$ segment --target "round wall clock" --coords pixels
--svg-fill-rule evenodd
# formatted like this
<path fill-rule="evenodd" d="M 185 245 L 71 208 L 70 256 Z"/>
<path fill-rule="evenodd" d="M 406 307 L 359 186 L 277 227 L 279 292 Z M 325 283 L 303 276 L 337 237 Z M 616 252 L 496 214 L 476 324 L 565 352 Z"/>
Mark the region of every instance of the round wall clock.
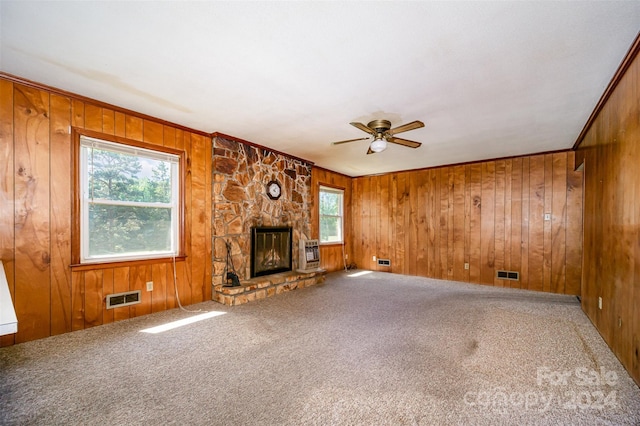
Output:
<path fill-rule="evenodd" d="M 281 187 L 280 185 L 277 181 L 273 180 L 267 184 L 266 188 L 268 197 L 273 200 L 276 200 L 280 198 L 281 194 Z"/>

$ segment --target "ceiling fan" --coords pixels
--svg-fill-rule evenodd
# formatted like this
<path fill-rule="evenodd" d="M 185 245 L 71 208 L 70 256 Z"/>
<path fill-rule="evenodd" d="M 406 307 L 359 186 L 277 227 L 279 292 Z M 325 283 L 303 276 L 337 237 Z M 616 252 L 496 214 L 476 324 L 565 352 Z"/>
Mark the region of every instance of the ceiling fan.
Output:
<path fill-rule="evenodd" d="M 387 142 L 394 143 L 413 148 L 418 148 L 422 143 L 395 137 L 396 134 L 424 127 L 424 123 L 420 121 L 414 121 L 391 129 L 391 121 L 379 119 L 371 121 L 367 125 L 357 122 L 351 122 L 350 124 L 365 132 L 370 134 L 373 139 L 366 154 L 370 154 L 384 151 L 387 147 Z M 337 145 L 362 140 L 372 139 L 370 137 L 359 138 L 335 142 L 332 145 Z"/>

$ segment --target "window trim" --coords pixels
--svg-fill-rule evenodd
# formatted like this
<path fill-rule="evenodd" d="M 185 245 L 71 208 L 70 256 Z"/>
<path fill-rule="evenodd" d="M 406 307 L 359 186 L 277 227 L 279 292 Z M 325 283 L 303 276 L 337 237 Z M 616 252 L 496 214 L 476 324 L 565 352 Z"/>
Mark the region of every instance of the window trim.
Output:
<path fill-rule="evenodd" d="M 345 225 L 344 227 L 345 219 L 345 196 L 346 192 L 345 188 L 329 185 L 330 184 L 318 183 L 318 238 L 320 246 L 341 245 L 345 244 Z M 341 216 L 322 215 L 320 211 L 320 193 L 324 190 L 327 192 L 339 193 L 341 196 Z M 322 216 L 333 217 L 340 217 L 341 237 L 340 241 L 331 241 L 323 242 L 321 237 L 321 220 Z"/>
<path fill-rule="evenodd" d="M 116 136 L 74 127 L 72 128 L 73 162 L 72 170 L 73 176 L 73 190 L 71 256 L 71 267 L 85 267 L 93 265 L 100 265 L 104 267 L 111 265 L 118 265 L 136 263 L 147 263 L 151 261 L 176 258 L 176 260 L 185 258 L 185 208 L 184 203 L 186 155 L 184 151 Z M 162 153 L 174 155 L 178 157 L 179 172 L 178 177 L 178 189 L 179 193 L 177 211 L 177 252 L 176 256 L 169 255 L 149 256 L 127 259 L 115 259 L 81 261 L 81 246 L 82 242 L 81 235 L 82 194 L 81 177 L 82 168 L 81 161 L 81 136 Z"/>

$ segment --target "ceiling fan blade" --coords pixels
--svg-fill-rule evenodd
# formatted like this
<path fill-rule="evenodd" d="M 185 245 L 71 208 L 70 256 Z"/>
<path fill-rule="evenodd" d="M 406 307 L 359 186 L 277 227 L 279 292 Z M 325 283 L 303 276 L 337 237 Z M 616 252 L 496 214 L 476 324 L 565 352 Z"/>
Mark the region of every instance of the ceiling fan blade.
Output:
<path fill-rule="evenodd" d="M 401 145 L 413 148 L 417 148 L 421 146 L 421 143 L 405 139 L 399 138 L 391 137 L 386 140 L 389 142 L 395 143 Z"/>
<path fill-rule="evenodd" d="M 352 142 L 357 141 L 371 139 L 368 137 L 363 137 L 365 138 L 361 138 L 346 140 L 335 142 L 332 143 L 332 145 L 337 145 Z"/>
<path fill-rule="evenodd" d="M 392 135 L 424 127 L 424 123 L 420 121 L 416 120 L 416 121 L 411 122 L 397 127 L 389 130 L 389 133 Z"/>
<path fill-rule="evenodd" d="M 369 148 L 366 154 L 369 155 L 369 154 L 373 154 L 375 153 L 369 146 Z"/>
<path fill-rule="evenodd" d="M 376 131 L 363 124 L 358 122 L 351 122 L 350 124 L 355 127 L 356 127 L 361 130 L 374 136 L 376 135 Z"/>

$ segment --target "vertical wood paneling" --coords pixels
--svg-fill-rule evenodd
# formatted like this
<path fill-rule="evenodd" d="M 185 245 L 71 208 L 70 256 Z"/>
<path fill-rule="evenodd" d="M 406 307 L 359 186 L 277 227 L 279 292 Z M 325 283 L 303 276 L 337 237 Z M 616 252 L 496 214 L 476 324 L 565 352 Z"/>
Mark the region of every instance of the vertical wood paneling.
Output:
<path fill-rule="evenodd" d="M 102 111 L 102 132 L 109 135 L 115 135 L 115 114 L 113 110 L 108 109 L 104 108 Z"/>
<path fill-rule="evenodd" d="M 567 221 L 566 244 L 566 255 L 567 259 L 566 264 L 565 291 L 569 294 L 580 294 L 582 259 L 583 233 L 582 230 L 583 198 L 582 186 L 584 173 L 575 170 L 575 155 L 573 152 L 568 154 L 567 199 Z"/>
<path fill-rule="evenodd" d="M 473 283 L 481 283 L 481 212 L 484 207 L 482 200 L 482 164 L 472 164 L 470 170 L 470 191 L 471 203 L 470 226 L 469 249 L 469 281 Z"/>
<path fill-rule="evenodd" d="M 573 153 L 555 153 L 382 175 L 353 178 L 353 204 L 359 225 L 352 239 L 355 246 L 367 249 L 354 252 L 356 262 L 361 268 L 384 270 L 372 263 L 371 256 L 392 256 L 392 272 L 476 283 L 570 294 L 580 294 L 575 285 L 581 280 L 574 275 L 580 271 L 580 251 L 581 203 L 575 201 L 581 195 L 580 172 L 569 171 Z M 520 281 L 507 281 L 495 278 L 498 269 L 520 272 Z M 544 214 L 547 207 L 552 217 L 545 232 Z M 573 286 L 567 285 L 569 269 L 572 274 Z"/>
<path fill-rule="evenodd" d="M 530 158 L 526 157 L 522 159 L 522 200 L 521 245 L 521 265 L 520 288 L 527 289 L 529 288 L 529 253 L 530 249 L 529 242 L 530 214 Z"/>
<path fill-rule="evenodd" d="M 415 176 L 417 188 L 417 231 L 416 242 L 417 246 L 416 259 L 416 274 L 420 276 L 426 276 L 428 269 L 428 224 L 427 208 L 428 180 L 428 171 L 420 171 Z"/>
<path fill-rule="evenodd" d="M 130 290 L 129 281 L 130 283 L 129 273 L 130 267 L 120 267 L 118 268 L 114 268 L 113 273 L 113 293 L 120 293 L 125 292 Z M 114 321 L 124 320 L 130 318 L 130 306 L 126 306 L 122 307 L 112 308 L 113 313 L 113 317 Z"/>
<path fill-rule="evenodd" d="M 183 219 L 185 223 L 184 229 L 185 253 L 187 259 L 183 262 L 172 262 L 172 265 L 175 269 L 175 273 L 177 282 L 174 288 L 177 287 L 176 302 L 179 298 L 180 303 L 184 305 L 188 304 L 184 296 L 187 292 L 189 285 L 188 280 L 191 278 L 186 274 L 190 264 L 189 255 L 191 251 L 190 240 L 190 224 L 187 220 L 191 207 L 187 192 L 187 180 L 189 172 L 188 163 L 189 163 L 188 156 L 190 151 L 189 147 L 185 146 L 185 132 L 180 129 L 176 129 L 174 144 L 176 149 L 183 150 L 188 154 L 185 163 L 184 178 L 185 186 L 183 195 L 185 206 L 184 215 Z"/>
<path fill-rule="evenodd" d="M 377 216 L 377 232 L 379 239 L 377 246 L 378 248 L 378 256 L 383 259 L 390 259 L 389 230 L 389 223 L 390 219 L 389 210 L 389 175 L 385 175 L 376 180 L 378 187 L 377 189 L 378 201 L 376 210 L 380 212 Z M 392 268 L 385 266 L 378 266 L 377 270 L 390 271 Z"/>
<path fill-rule="evenodd" d="M 464 267 L 465 259 L 465 218 L 466 214 L 465 191 L 465 166 L 455 166 L 453 170 L 453 224 L 452 228 L 453 236 L 452 265 L 453 269 L 453 276 L 450 278 L 457 281 L 467 281 Z"/>
<path fill-rule="evenodd" d="M 150 143 L 156 145 L 163 145 L 163 139 L 164 133 L 162 124 L 153 121 L 147 120 L 143 120 L 143 142 Z"/>
<path fill-rule="evenodd" d="M 398 254 L 396 244 L 393 242 L 397 241 L 396 235 L 397 235 L 398 220 L 397 215 L 397 205 L 396 201 L 398 196 L 397 173 L 393 173 L 390 175 L 389 188 L 389 209 L 390 219 L 389 226 L 390 244 L 389 248 L 390 252 L 391 268 L 391 272 L 396 272 L 400 269 L 398 264 L 400 256 Z M 352 181 L 351 186 L 354 193 L 356 190 L 356 181 Z M 353 199 L 352 203 L 355 207 L 357 201 L 357 197 L 352 197 Z M 353 219 L 355 222 L 355 217 Z"/>
<path fill-rule="evenodd" d="M 85 104 L 84 115 L 84 123 L 85 129 L 94 131 L 103 132 L 103 115 L 102 108 L 91 104 Z"/>
<path fill-rule="evenodd" d="M 548 292 L 551 291 L 552 261 L 552 221 L 550 220 L 544 219 L 543 224 L 544 233 L 543 244 L 543 290 Z M 552 155 L 544 155 L 544 162 L 545 163 L 544 170 L 544 215 L 548 214 L 553 217 L 552 209 L 553 189 L 553 160 Z"/>
<path fill-rule="evenodd" d="M 447 192 L 448 194 L 448 211 L 446 227 L 447 233 L 447 263 L 446 276 L 442 278 L 453 279 L 454 259 L 454 178 L 455 180 L 454 171 L 452 168 L 447 168 L 448 174 Z"/>
<path fill-rule="evenodd" d="M 527 288 L 531 290 L 536 290 L 540 291 L 544 290 L 544 275 L 543 271 L 544 255 L 544 216 L 545 198 L 544 194 L 545 190 L 545 165 L 544 156 L 534 156 L 529 159 L 529 238 L 528 264 L 529 270 L 528 276 L 529 280 Z"/>
<path fill-rule="evenodd" d="M 361 232 L 360 214 L 361 208 L 360 203 L 361 197 L 352 197 L 351 206 L 352 204 L 351 227 L 351 234 L 347 241 L 349 245 L 347 251 L 348 258 L 347 263 L 355 262 L 356 259 L 360 258 L 360 247 L 351 236 L 360 234 Z M 352 181 L 351 184 L 352 192 L 354 193 L 358 191 L 360 181 Z M 317 209 L 313 209 L 314 213 L 318 210 Z M 312 170 L 312 180 L 314 175 Z"/>
<path fill-rule="evenodd" d="M 449 215 L 449 184 L 448 186 L 449 177 L 448 168 L 440 168 L 437 169 L 439 180 L 438 187 L 440 191 L 439 204 L 438 226 L 439 240 L 438 252 L 436 257 L 437 261 L 437 269 L 436 273 L 438 278 L 445 279 L 447 278 L 448 264 L 448 255 L 449 251 L 448 242 L 448 231 L 449 227 L 447 222 Z"/>
<path fill-rule="evenodd" d="M 114 288 L 114 268 L 107 268 L 102 271 L 102 282 L 103 286 L 102 290 L 103 298 L 100 303 L 102 310 L 102 323 L 106 324 L 114 322 L 114 309 L 106 309 L 106 295 L 110 294 L 115 293 Z"/>
<path fill-rule="evenodd" d="M 127 114 L 125 117 L 125 137 L 129 139 L 137 140 L 138 141 L 142 141 L 143 137 L 143 119 Z"/>
<path fill-rule="evenodd" d="M 129 280 L 130 278 L 129 286 L 130 290 L 141 290 L 141 303 L 130 306 L 130 314 L 134 317 L 151 313 L 151 294 L 146 289 L 146 282 L 151 279 L 151 273 L 148 265 L 138 265 L 130 268 Z"/>
<path fill-rule="evenodd" d="M 114 115 L 114 132 L 115 136 L 122 137 L 126 137 L 126 116 L 123 112 L 116 111 Z"/>
<path fill-rule="evenodd" d="M 50 147 L 49 120 L 49 93 L 15 84 L 14 97 L 14 137 L 15 239 L 15 305 L 19 326 L 15 342 L 21 342 L 49 336 L 51 323 L 50 312 L 51 289 L 50 276 L 50 236 L 49 151 Z"/>
<path fill-rule="evenodd" d="M 167 309 L 167 295 L 174 292 L 167 285 L 167 264 L 165 263 L 151 265 L 151 273 L 153 284 L 153 291 L 151 295 L 152 303 L 152 312 L 159 312 Z M 173 264 L 169 264 L 171 268 Z"/>
<path fill-rule="evenodd" d="M 553 166 L 552 178 L 552 205 L 551 210 L 552 214 L 551 231 L 551 291 L 555 293 L 565 293 L 566 269 L 566 237 L 567 225 L 566 221 L 567 209 L 567 153 L 559 153 L 551 155 Z"/>
<path fill-rule="evenodd" d="M 504 220 L 504 269 L 511 270 L 512 255 L 511 251 L 512 243 L 512 214 L 511 208 L 512 190 L 511 184 L 512 166 L 512 159 L 505 160 L 505 179 L 504 202 L 504 212 L 503 216 Z M 505 284 L 509 287 L 509 282 Z"/>
<path fill-rule="evenodd" d="M 464 210 L 464 261 L 466 264 L 464 267 L 464 282 L 470 282 L 470 274 L 469 265 L 471 253 L 470 254 L 471 238 L 471 215 L 473 200 L 471 196 L 471 165 L 465 165 L 464 170 L 465 187 L 464 196 L 465 205 Z"/>
<path fill-rule="evenodd" d="M 72 331 L 84 329 L 85 325 L 85 291 L 84 272 L 80 272 L 72 271 L 71 276 L 72 300 L 71 298 L 72 310 L 71 308 L 72 316 Z"/>
<path fill-rule="evenodd" d="M 505 237 L 505 208 L 506 186 L 506 164 L 504 160 L 499 160 L 495 162 L 495 192 L 494 213 L 495 223 L 494 227 L 495 251 L 494 270 L 506 270 L 505 250 L 506 246 Z M 497 279 L 496 273 L 493 273 L 493 285 L 502 287 L 510 284 L 501 279 Z"/>
<path fill-rule="evenodd" d="M 510 196 L 507 202 L 511 206 L 509 216 L 511 224 L 510 231 L 510 240 L 511 246 L 510 251 L 511 257 L 509 270 L 520 271 L 523 273 L 522 266 L 522 208 L 522 158 L 514 158 L 512 162 L 510 181 Z M 511 287 L 516 288 L 521 288 L 522 276 L 520 280 L 511 282 Z"/>
<path fill-rule="evenodd" d="M 637 38 L 629 60 L 629 66 L 581 140 L 576 157 L 584 160 L 584 217 L 584 259 L 582 271 L 582 308 L 636 382 L 640 384 L 640 270 L 640 175 L 637 170 L 640 158 L 640 59 L 637 54 L 640 49 Z M 576 280 L 576 265 L 579 253 L 569 245 L 571 240 L 580 237 L 575 222 L 580 220 L 572 211 L 572 206 L 581 204 L 578 195 L 580 181 L 579 176 L 568 166 L 567 215 L 567 250 L 566 288 L 574 287 Z M 602 298 L 602 310 L 598 306 L 598 298 Z M 573 162 L 569 156 L 569 166 Z"/>
<path fill-rule="evenodd" d="M 398 273 L 407 274 L 408 270 L 407 262 L 404 260 L 407 258 L 407 254 L 405 244 L 405 238 L 404 207 L 406 196 L 406 173 L 395 174 L 397 177 L 396 201 L 393 209 L 395 218 L 395 244 L 396 262 L 393 271 Z M 360 233 L 354 234 L 354 238 L 366 235 L 366 230 L 362 229 Z M 366 188 L 362 187 L 361 192 L 354 192 L 354 196 L 358 196 L 365 191 Z"/>
<path fill-rule="evenodd" d="M 70 165 L 72 161 L 71 152 L 71 137 L 69 129 L 71 124 L 71 106 L 70 99 L 56 95 L 51 95 L 50 102 L 50 116 L 51 124 L 50 131 L 51 151 L 57 153 L 51 156 L 50 189 L 52 202 L 50 207 L 51 227 L 51 334 L 55 335 L 71 331 L 71 282 L 69 265 L 71 261 L 71 218 L 69 212 L 72 190 Z"/>
<path fill-rule="evenodd" d="M 85 128 L 85 107 L 84 102 L 76 99 L 72 99 L 71 120 L 71 125 L 75 127 L 81 128 Z"/>
<path fill-rule="evenodd" d="M 406 178 L 407 195 L 411 194 L 412 196 L 405 197 L 405 209 L 407 221 L 405 222 L 408 229 L 414 230 L 417 229 L 418 217 L 417 186 L 416 178 Z M 405 250 L 413 254 L 408 260 L 409 274 L 414 276 L 417 272 L 417 259 L 416 254 L 418 250 L 418 240 L 416 232 L 405 232 Z M 376 254 L 376 250 L 374 247 L 372 254 Z"/>
<path fill-rule="evenodd" d="M 1 172 L 0 179 L 0 258 L 3 262 L 10 293 L 15 304 L 15 279 L 14 275 L 15 239 L 14 209 L 15 205 L 14 186 L 15 175 L 14 164 L 13 106 L 14 90 L 12 83 L 0 79 L 0 168 Z M 15 344 L 15 335 L 0 336 L 0 347 Z"/>
<path fill-rule="evenodd" d="M 157 311 L 159 304 L 164 303 L 166 309 L 172 309 L 178 307 L 176 300 L 176 295 L 174 281 L 174 262 L 172 262 L 165 266 L 165 296 L 163 302 L 157 300 L 160 298 L 152 298 L 155 304 L 153 308 Z M 165 124 L 163 127 L 163 146 L 171 148 L 176 148 L 176 129 Z M 184 262 L 180 262 L 181 266 Z M 210 197 L 207 198 L 211 201 Z M 177 279 L 177 272 L 176 275 L 176 281 Z"/>
<path fill-rule="evenodd" d="M 84 317 L 84 329 L 103 324 L 103 308 L 102 304 L 103 298 L 103 284 L 102 280 L 103 272 L 102 270 L 92 270 L 84 272 L 84 286 L 85 290 L 84 294 L 85 298 L 84 304 L 85 308 Z"/>
<path fill-rule="evenodd" d="M 173 278 L 173 264 L 164 262 L 113 268 L 103 265 L 93 268 L 71 269 L 72 210 L 72 146 L 70 126 L 184 150 L 197 168 L 195 210 L 192 200 L 190 179 L 185 207 L 190 220 L 193 211 L 198 222 L 193 249 L 189 221 L 186 231 L 189 237 L 185 251 L 196 253 L 195 272 L 198 281 L 196 292 L 191 292 L 192 260 L 176 262 L 177 287 L 189 290 L 184 305 L 210 299 L 211 211 L 211 147 L 207 137 L 185 131 L 68 96 L 16 84 L 0 78 L 0 163 L 5 174 L 0 181 L 0 251 L 18 316 L 19 334 L 0 337 L 0 347 L 7 345 L 116 321 L 176 306 Z M 124 292 L 133 289 L 142 289 L 142 304 L 106 310 L 105 299 L 107 294 Z M 146 281 L 154 280 L 154 292 L 146 292 Z M 193 153 L 191 143 L 192 134 L 198 142 Z"/>
<path fill-rule="evenodd" d="M 493 284 L 494 280 L 495 244 L 495 186 L 496 182 L 495 175 L 495 162 L 483 162 L 482 167 L 481 200 L 482 200 L 480 231 L 481 235 L 480 248 L 481 270 L 480 282 L 484 284 Z"/>
<path fill-rule="evenodd" d="M 439 242 L 437 238 L 437 230 L 439 226 L 440 202 L 436 203 L 437 187 L 437 169 L 430 169 L 428 172 L 428 194 L 426 202 L 427 215 L 428 219 L 427 234 L 428 247 L 427 254 L 428 261 L 427 268 L 427 276 L 432 277 L 437 277 L 438 275 L 437 271 L 439 267 L 437 264 L 437 254 L 439 250 Z M 406 228 L 404 232 L 411 232 L 410 228 Z"/>
<path fill-rule="evenodd" d="M 207 170 L 206 166 L 206 162 L 210 162 L 211 154 L 207 149 L 207 141 L 204 137 L 197 135 L 192 135 L 191 140 L 192 162 L 192 191 L 191 195 L 192 217 L 191 227 L 192 233 L 192 255 L 193 259 L 192 266 L 192 300 L 204 300 L 204 296 L 207 292 L 207 289 L 211 287 L 211 283 L 207 281 L 205 274 L 205 263 L 211 264 L 211 253 L 207 246 L 210 246 L 207 241 L 207 228 L 211 228 L 211 222 L 210 217 L 206 209 L 206 192 L 211 189 L 206 187 L 207 179 L 206 174 Z M 207 158 L 207 151 L 209 155 Z"/>
<path fill-rule="evenodd" d="M 208 225 L 212 222 L 213 201 L 211 193 L 213 172 L 212 151 L 212 138 L 199 135 L 203 145 L 202 160 L 205 166 L 204 173 L 204 191 L 203 195 L 204 203 L 204 210 L 200 213 L 204 218 L 204 240 L 201 247 L 204 258 L 202 260 L 204 267 L 204 275 L 202 278 L 202 286 L 203 290 L 199 301 L 212 300 L 212 279 L 213 267 L 212 260 L 213 256 L 212 237 L 212 226 Z"/>
<path fill-rule="evenodd" d="M 186 152 L 186 162 L 185 178 L 184 182 L 185 192 L 184 196 L 187 207 L 185 209 L 185 253 L 187 257 L 185 261 L 184 271 L 185 279 L 179 293 L 180 299 L 182 304 L 191 304 L 192 298 L 192 289 L 193 283 L 192 278 L 193 256 L 192 237 L 193 239 L 193 216 L 194 210 L 192 206 L 192 164 L 193 160 L 191 140 L 191 136 L 188 132 L 183 132 L 181 141 L 176 141 L 177 146 L 181 145 Z"/>
<path fill-rule="evenodd" d="M 369 248 L 378 248 L 379 239 L 380 239 L 378 224 L 379 208 L 380 199 L 377 190 L 377 180 L 370 180 L 370 187 L 372 191 L 372 194 L 369 200 L 370 211 L 369 214 L 370 217 L 369 222 L 370 225 L 369 232 L 372 233 L 372 240 Z M 378 260 L 374 261 L 371 257 L 370 264 L 372 270 L 378 270 L 377 261 Z M 375 255 L 375 251 L 371 253 Z"/>

